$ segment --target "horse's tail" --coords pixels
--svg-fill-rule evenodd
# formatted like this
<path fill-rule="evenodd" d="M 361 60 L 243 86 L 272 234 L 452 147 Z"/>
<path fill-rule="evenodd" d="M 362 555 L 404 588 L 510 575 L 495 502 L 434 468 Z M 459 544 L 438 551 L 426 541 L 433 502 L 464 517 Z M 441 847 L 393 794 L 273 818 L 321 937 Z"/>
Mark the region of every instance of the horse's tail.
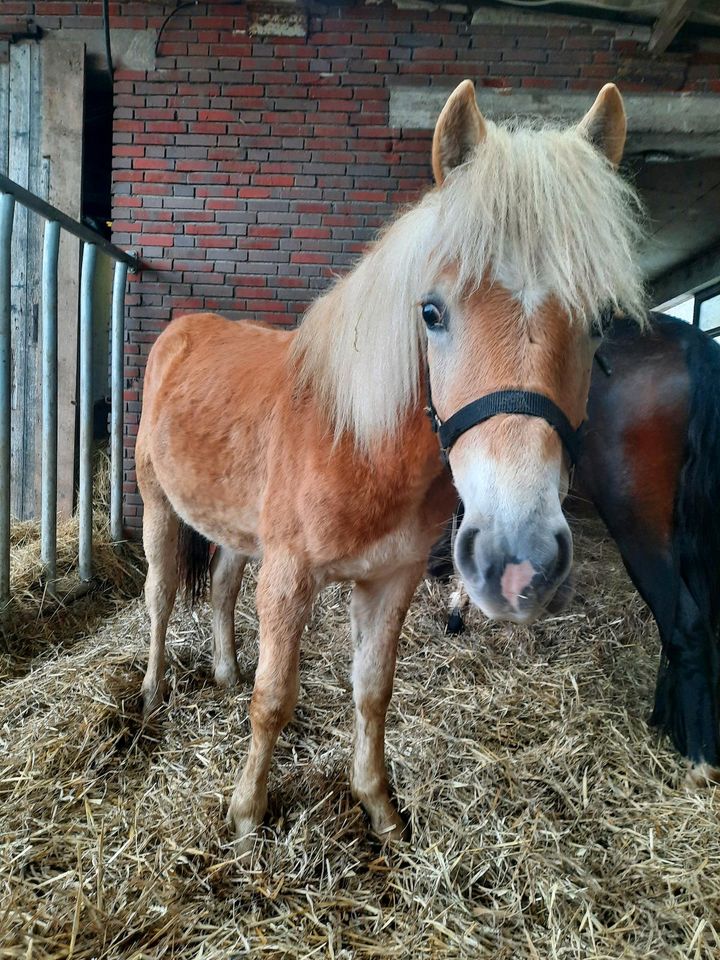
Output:
<path fill-rule="evenodd" d="M 720 627 L 720 390 L 720 345 L 693 329 L 687 340 L 687 365 L 691 381 L 688 417 L 688 428 L 684 463 L 680 477 L 675 510 L 675 555 L 679 570 L 699 610 L 707 613 L 710 628 L 717 638 Z"/>
<path fill-rule="evenodd" d="M 720 346 L 695 329 L 689 327 L 682 336 L 690 383 L 685 451 L 676 494 L 672 548 L 676 574 L 676 596 L 672 627 L 663 638 L 663 654 L 659 668 L 654 709 L 650 722 L 664 729 L 680 752 L 694 763 L 720 764 L 720 704 L 718 697 L 720 670 L 720 396 L 716 388 L 720 380 Z"/>
<path fill-rule="evenodd" d="M 210 547 L 210 541 L 180 519 L 177 550 L 177 568 L 180 580 L 180 585 L 186 599 L 193 606 L 203 599 L 207 590 L 211 558 Z"/>

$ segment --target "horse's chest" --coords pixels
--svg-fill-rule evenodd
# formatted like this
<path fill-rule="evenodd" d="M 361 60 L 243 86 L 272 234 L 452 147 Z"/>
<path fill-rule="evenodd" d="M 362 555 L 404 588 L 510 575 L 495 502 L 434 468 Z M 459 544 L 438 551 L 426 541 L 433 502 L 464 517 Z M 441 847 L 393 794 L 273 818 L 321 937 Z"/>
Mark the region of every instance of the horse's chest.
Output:
<path fill-rule="evenodd" d="M 266 549 L 283 548 L 299 556 L 328 579 L 358 579 L 386 568 L 416 561 L 427 552 L 428 530 L 438 524 L 435 513 L 449 514 L 453 507 L 443 503 L 437 510 L 429 506 L 438 500 L 437 483 L 443 474 L 436 442 L 421 411 L 410 426 L 370 456 L 360 453 L 351 441 L 343 439 L 333 446 L 305 426 L 285 445 L 271 451 L 269 477 L 265 492 L 260 537 Z"/>
<path fill-rule="evenodd" d="M 326 477 L 318 477 L 316 482 L 300 499 L 299 515 L 310 552 L 320 563 L 334 560 L 339 557 L 372 555 L 380 557 L 385 551 L 402 550 L 407 543 L 409 534 L 402 532 L 417 527 L 421 508 L 433 479 L 419 471 L 416 475 L 396 473 L 384 476 L 360 470 L 353 475 L 348 475 L 342 483 L 328 482 Z"/>
<path fill-rule="evenodd" d="M 382 575 L 403 566 L 424 562 L 428 552 L 428 541 L 427 532 L 421 529 L 416 522 L 394 530 L 390 533 L 377 539 L 364 549 L 353 556 L 330 561 L 321 568 L 321 578 L 327 582 L 371 579 Z"/>
<path fill-rule="evenodd" d="M 351 510 L 341 508 L 326 513 L 324 526 L 313 524 L 309 535 L 310 553 L 318 567 L 323 571 L 327 580 L 355 580 L 380 576 L 386 571 L 425 561 L 431 544 L 437 537 L 437 532 L 452 513 L 455 501 L 454 489 L 448 478 L 442 475 L 426 478 L 422 485 L 413 488 L 410 484 L 392 495 L 386 490 L 369 500 L 361 494 L 350 495 Z"/>

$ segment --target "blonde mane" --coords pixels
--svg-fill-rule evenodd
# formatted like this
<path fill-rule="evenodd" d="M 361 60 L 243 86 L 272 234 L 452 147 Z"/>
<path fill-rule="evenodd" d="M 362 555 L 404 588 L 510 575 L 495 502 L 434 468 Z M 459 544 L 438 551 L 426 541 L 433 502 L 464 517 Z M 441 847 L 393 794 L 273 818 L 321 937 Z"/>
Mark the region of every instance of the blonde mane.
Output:
<path fill-rule="evenodd" d="M 393 433 L 401 417 L 418 398 L 419 370 L 426 342 L 417 302 L 430 291 L 442 267 L 450 262 L 457 269 L 459 290 L 477 286 L 487 274 L 507 288 L 525 305 L 552 293 L 576 321 L 590 324 L 605 308 L 621 309 L 643 323 L 645 309 L 642 277 L 636 258 L 641 236 L 640 205 L 635 192 L 577 129 L 518 127 L 487 122 L 487 135 L 471 159 L 449 175 L 442 187 L 430 191 L 419 203 L 391 223 L 356 267 L 310 307 L 293 345 L 302 382 L 311 383 L 335 425 L 336 437 L 349 430 L 362 448 Z"/>

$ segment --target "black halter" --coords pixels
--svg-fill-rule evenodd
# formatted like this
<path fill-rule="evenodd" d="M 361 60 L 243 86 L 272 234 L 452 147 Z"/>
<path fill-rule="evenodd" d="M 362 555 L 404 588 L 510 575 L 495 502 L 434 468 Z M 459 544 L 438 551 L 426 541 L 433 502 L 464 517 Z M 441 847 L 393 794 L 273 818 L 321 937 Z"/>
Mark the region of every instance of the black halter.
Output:
<path fill-rule="evenodd" d="M 459 437 L 473 427 L 499 414 L 517 414 L 544 419 L 559 435 L 571 463 L 575 463 L 578 458 L 583 425 L 575 430 L 564 413 L 549 397 L 534 392 L 516 389 L 497 391 L 486 395 L 465 405 L 447 420 L 443 422 L 438 415 L 432 399 L 429 367 L 426 363 L 427 413 L 434 431 L 438 434 L 443 459 L 447 464 L 450 450 Z"/>

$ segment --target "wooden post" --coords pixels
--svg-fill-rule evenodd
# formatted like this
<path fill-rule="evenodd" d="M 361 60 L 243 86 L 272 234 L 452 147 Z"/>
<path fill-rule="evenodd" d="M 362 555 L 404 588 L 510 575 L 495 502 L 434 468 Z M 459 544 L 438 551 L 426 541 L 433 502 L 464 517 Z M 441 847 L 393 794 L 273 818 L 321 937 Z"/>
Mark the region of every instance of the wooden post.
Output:
<path fill-rule="evenodd" d="M 81 212 L 81 181 L 83 134 L 83 100 L 85 80 L 85 43 L 52 37 L 49 33 L 42 39 L 43 63 L 43 125 L 42 152 L 50 161 L 50 177 L 48 201 L 73 218 L 79 219 Z M 63 230 L 61 234 L 58 273 L 58 510 L 61 518 L 72 515 L 75 479 L 76 424 L 76 395 L 80 261 L 80 241 Z"/>

